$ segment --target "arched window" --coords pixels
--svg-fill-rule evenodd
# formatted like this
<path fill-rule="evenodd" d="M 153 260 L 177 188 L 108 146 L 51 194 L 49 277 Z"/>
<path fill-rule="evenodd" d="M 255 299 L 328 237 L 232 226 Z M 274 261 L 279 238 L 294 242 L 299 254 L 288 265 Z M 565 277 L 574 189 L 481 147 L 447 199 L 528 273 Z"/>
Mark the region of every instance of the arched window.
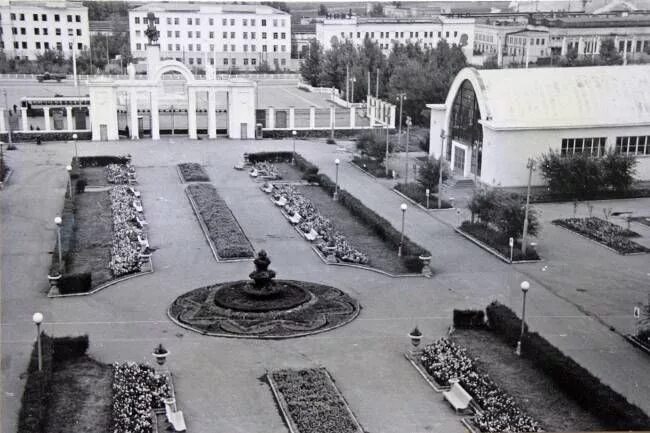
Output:
<path fill-rule="evenodd" d="M 473 86 L 469 80 L 465 80 L 461 85 L 457 93 L 453 103 L 451 117 L 451 139 L 471 147 L 472 153 L 472 161 L 471 172 L 479 176 L 481 169 L 483 135 L 482 126 L 479 122 L 481 117 L 477 99 Z"/>

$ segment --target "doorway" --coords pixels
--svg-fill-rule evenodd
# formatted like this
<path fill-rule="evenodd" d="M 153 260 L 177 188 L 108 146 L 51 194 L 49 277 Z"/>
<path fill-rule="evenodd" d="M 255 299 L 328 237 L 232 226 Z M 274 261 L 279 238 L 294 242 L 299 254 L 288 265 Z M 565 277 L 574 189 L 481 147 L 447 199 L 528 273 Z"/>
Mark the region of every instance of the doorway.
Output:
<path fill-rule="evenodd" d="M 240 137 L 243 140 L 247 139 L 247 123 L 241 123 L 240 128 L 241 126 Z"/>
<path fill-rule="evenodd" d="M 453 169 L 454 173 L 462 175 L 464 174 L 465 151 L 464 149 L 457 146 L 455 146 L 454 153 Z"/>
<path fill-rule="evenodd" d="M 107 125 L 105 124 L 100 124 L 100 140 L 102 141 L 106 141 L 108 140 L 107 129 Z"/>

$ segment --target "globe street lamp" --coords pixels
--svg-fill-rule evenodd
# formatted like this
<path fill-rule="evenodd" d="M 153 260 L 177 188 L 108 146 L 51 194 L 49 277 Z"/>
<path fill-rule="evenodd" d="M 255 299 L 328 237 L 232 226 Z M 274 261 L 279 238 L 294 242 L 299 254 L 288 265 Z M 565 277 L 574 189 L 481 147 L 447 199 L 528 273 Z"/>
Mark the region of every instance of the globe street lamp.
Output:
<path fill-rule="evenodd" d="M 74 144 L 75 156 L 76 159 L 78 156 L 77 142 L 78 136 L 75 132 L 72 136 Z"/>
<path fill-rule="evenodd" d="M 336 201 L 338 198 L 338 183 L 339 167 L 340 161 L 338 158 L 334 160 L 336 168 L 335 184 L 335 188 L 333 196 L 333 199 Z"/>
<path fill-rule="evenodd" d="M 71 178 L 72 172 L 72 166 L 67 164 L 66 169 L 68 173 L 68 194 L 71 200 L 73 198 L 72 181 L 72 176 Z"/>
<path fill-rule="evenodd" d="M 296 154 L 295 145 L 295 138 L 296 140 L 297 131 L 295 130 L 292 131 L 293 141 L 293 146 L 292 161 L 292 165 L 295 165 L 295 152 Z"/>
<path fill-rule="evenodd" d="M 38 365 L 38 372 L 42 371 L 42 354 L 41 335 L 40 326 L 43 320 L 43 313 L 37 312 L 33 314 L 32 319 L 36 326 L 37 332 L 37 343 Z"/>
<path fill-rule="evenodd" d="M 403 244 L 404 236 L 405 214 L 408 207 L 406 203 L 402 203 L 400 207 L 402 214 L 401 234 L 400 241 L 398 249 L 398 257 L 399 257 L 403 256 L 402 255 Z"/>
<path fill-rule="evenodd" d="M 59 274 L 63 273 L 62 272 L 62 260 L 61 239 L 61 227 L 62 221 L 61 217 L 57 216 L 58 217 L 55 217 L 54 221 L 57 227 L 57 246 L 58 256 Z"/>
<path fill-rule="evenodd" d="M 521 330 L 519 339 L 515 352 L 519 356 L 521 356 L 521 349 L 522 341 L 524 336 L 525 328 L 525 322 L 526 300 L 526 294 L 530 287 L 530 283 L 527 281 L 523 281 L 520 285 L 523 295 L 522 317 L 521 324 Z"/>

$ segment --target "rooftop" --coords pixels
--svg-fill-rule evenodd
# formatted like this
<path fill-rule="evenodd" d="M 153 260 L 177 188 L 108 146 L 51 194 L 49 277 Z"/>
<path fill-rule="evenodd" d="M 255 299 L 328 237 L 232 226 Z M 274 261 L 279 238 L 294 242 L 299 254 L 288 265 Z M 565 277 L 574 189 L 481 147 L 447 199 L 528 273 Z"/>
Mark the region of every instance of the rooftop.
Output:
<path fill-rule="evenodd" d="M 280 14 L 290 16 L 285 12 L 265 5 L 245 4 L 235 4 L 205 3 L 196 3 L 190 2 L 186 3 L 172 2 L 157 2 L 153 3 L 147 3 L 130 11 L 149 12 L 184 12 L 207 13 L 213 13 L 217 14 L 224 13 L 240 13 L 263 14 Z"/>

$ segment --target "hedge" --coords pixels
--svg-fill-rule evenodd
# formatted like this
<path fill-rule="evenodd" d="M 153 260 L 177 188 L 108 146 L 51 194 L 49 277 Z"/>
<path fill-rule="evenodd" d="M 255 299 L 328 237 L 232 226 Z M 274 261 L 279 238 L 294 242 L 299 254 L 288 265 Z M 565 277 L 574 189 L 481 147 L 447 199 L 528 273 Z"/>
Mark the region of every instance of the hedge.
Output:
<path fill-rule="evenodd" d="M 589 200 L 607 200 L 616 199 L 641 198 L 650 197 L 650 188 L 632 188 L 625 191 L 608 190 L 596 192 Z M 575 195 L 571 194 L 565 194 L 546 192 L 531 194 L 531 203 L 542 203 L 565 202 L 575 202 Z"/>
<path fill-rule="evenodd" d="M 61 248 L 63 259 L 63 264 L 62 275 L 65 271 L 70 257 L 70 254 L 74 246 L 75 210 L 75 202 L 66 196 L 64 200 L 63 208 L 60 216 L 62 220 L 62 223 L 60 227 L 61 235 Z M 55 247 L 53 250 L 50 271 L 50 275 L 56 275 L 59 273 L 58 252 L 59 245 L 57 240 L 55 240 Z"/>
<path fill-rule="evenodd" d="M 77 162 L 81 168 L 91 167 L 106 166 L 110 164 L 125 164 L 131 161 L 131 156 L 119 156 L 101 155 L 99 156 L 85 156 L 77 157 L 73 158 L 73 167 L 75 162 Z"/>
<path fill-rule="evenodd" d="M 455 328 L 460 329 L 483 328 L 485 325 L 485 315 L 483 310 L 463 310 L 453 309 L 453 324 Z"/>
<path fill-rule="evenodd" d="M 27 377 L 22 397 L 18 420 L 18 433 L 44 433 L 48 414 L 49 399 L 52 392 L 51 386 L 54 362 L 59 362 L 75 358 L 85 355 L 89 345 L 88 336 L 55 338 L 49 337 L 44 331 L 41 335 L 42 359 L 42 371 L 38 372 L 38 351 L 36 341 L 34 344 L 27 371 Z"/>
<path fill-rule="evenodd" d="M 321 130 L 296 130 L 297 133 L 296 138 L 327 138 L 331 137 L 331 129 L 323 129 Z M 293 138 L 292 129 L 286 130 L 263 130 L 263 137 L 274 139 Z M 348 138 L 355 137 L 364 132 L 369 131 L 373 129 L 335 129 L 335 135 L 337 138 L 346 137 Z"/>
<path fill-rule="evenodd" d="M 620 394 L 604 384 L 587 370 L 562 352 L 537 333 L 533 332 L 527 332 L 522 342 L 522 355 L 532 361 L 536 367 L 549 376 L 563 391 L 596 417 L 605 425 L 608 430 L 650 430 L 650 417 L 635 405 L 629 402 Z M 486 308 L 489 326 L 508 344 L 514 346 L 519 338 L 521 326 L 521 321 L 511 309 L 497 302 L 493 302 Z"/>
<path fill-rule="evenodd" d="M 90 272 L 83 272 L 85 273 L 64 274 L 58 281 L 57 286 L 61 294 L 65 294 L 86 293 L 90 291 L 92 287 L 92 278 Z"/>
<path fill-rule="evenodd" d="M 92 136 L 91 132 L 67 132 L 55 131 L 47 132 L 41 131 L 19 132 L 14 131 L 12 134 L 12 140 L 14 143 L 27 142 L 36 142 L 37 137 L 41 137 L 43 142 L 50 141 L 73 141 L 72 135 L 76 133 L 78 137 L 77 140 L 91 140 Z M 8 133 L 0 133 L 0 140 L 7 142 L 8 140 Z"/>

